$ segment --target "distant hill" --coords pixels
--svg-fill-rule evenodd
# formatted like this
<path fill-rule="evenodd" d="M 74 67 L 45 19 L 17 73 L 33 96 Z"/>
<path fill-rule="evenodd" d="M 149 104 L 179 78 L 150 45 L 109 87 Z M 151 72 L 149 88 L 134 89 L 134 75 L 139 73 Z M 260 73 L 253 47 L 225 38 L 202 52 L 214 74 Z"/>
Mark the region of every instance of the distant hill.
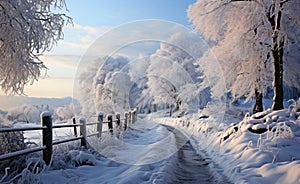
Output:
<path fill-rule="evenodd" d="M 0 94 L 0 110 L 6 110 L 23 104 L 42 105 L 49 105 L 50 108 L 62 107 L 73 102 L 73 98 L 69 97 L 63 98 L 37 98 L 33 97 L 17 96 L 1 96 Z M 74 99 L 74 103 L 78 104 L 79 103 L 75 100 Z"/>

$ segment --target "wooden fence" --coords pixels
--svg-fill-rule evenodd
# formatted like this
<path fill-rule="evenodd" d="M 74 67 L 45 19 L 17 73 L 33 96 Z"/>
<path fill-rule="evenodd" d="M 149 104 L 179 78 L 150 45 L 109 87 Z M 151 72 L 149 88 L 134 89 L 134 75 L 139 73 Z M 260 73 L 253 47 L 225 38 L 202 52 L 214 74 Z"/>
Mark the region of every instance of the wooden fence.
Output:
<path fill-rule="evenodd" d="M 43 159 L 48 166 L 50 164 L 53 152 L 53 145 L 56 145 L 68 142 L 79 140 L 81 141 L 81 146 L 87 148 L 87 138 L 92 136 L 96 136 L 100 138 L 105 131 L 103 131 L 103 124 L 108 124 L 108 132 L 113 133 L 113 123 L 115 123 L 116 127 L 125 132 L 130 123 L 131 124 L 136 121 L 137 110 L 131 110 L 131 111 L 124 113 L 124 119 L 121 119 L 120 114 L 116 113 L 114 121 L 112 115 L 107 115 L 107 119 L 108 120 L 104 121 L 104 114 L 100 112 L 98 115 L 96 122 L 86 122 L 85 118 L 79 118 L 79 124 L 77 123 L 75 118 L 73 118 L 73 124 L 52 124 L 52 116 L 50 112 L 45 112 L 41 114 L 41 122 L 42 126 L 31 127 L 11 128 L 0 128 L 0 133 L 12 132 L 21 131 L 25 131 L 42 130 L 42 146 L 38 147 L 30 148 L 2 155 L 0 155 L 0 161 L 5 160 L 35 152 L 42 151 Z M 58 129 L 61 128 L 74 128 L 74 137 L 56 141 L 53 140 L 53 129 Z M 87 134 L 87 127 L 92 125 L 96 125 L 96 129 L 97 131 L 91 134 Z M 80 135 L 78 135 L 77 131 L 77 127 L 80 127 Z"/>

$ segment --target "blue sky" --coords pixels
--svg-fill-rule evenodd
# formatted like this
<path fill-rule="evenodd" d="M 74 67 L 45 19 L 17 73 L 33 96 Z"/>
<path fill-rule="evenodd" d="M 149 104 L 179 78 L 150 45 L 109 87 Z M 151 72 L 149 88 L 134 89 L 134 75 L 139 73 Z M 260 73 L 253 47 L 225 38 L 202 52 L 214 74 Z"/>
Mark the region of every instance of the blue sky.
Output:
<path fill-rule="evenodd" d="M 70 11 L 66 13 L 73 18 L 74 26 L 69 25 L 64 30 L 65 40 L 58 42 L 58 47 L 54 47 L 50 53 L 52 54 L 69 55 L 82 55 L 87 47 L 92 44 L 93 41 L 111 29 L 130 22 L 146 19 L 158 19 L 170 21 L 187 26 L 189 25 L 186 13 L 186 8 L 196 0 L 127 0 L 129 1 L 121 0 L 86 0 L 84 1 L 72 0 L 67 1 L 67 7 Z"/>
<path fill-rule="evenodd" d="M 145 19 L 162 19 L 171 21 L 186 25 L 188 22 L 186 16 L 186 10 L 189 4 L 195 2 L 195 0 L 126 0 L 80 0 L 82 1 L 74 0 L 70 0 L 66 2 L 69 10 L 70 10 L 70 15 L 74 18 L 75 22 L 83 26 L 91 26 L 96 27 L 105 25 L 106 26 L 116 26 L 128 22 L 136 20 Z"/>
<path fill-rule="evenodd" d="M 174 22 L 189 27 L 186 11 L 189 5 L 195 2 L 195 0 L 110 0 L 66 0 L 68 10 L 70 11 L 65 13 L 73 18 L 73 25 L 69 25 L 64 28 L 64 40 L 60 40 L 57 45 L 53 47 L 50 51 L 44 54 L 41 58 L 49 69 L 47 72 L 47 78 L 41 79 L 33 84 L 25 88 L 25 92 L 28 96 L 39 97 L 61 97 L 72 96 L 74 79 L 80 60 L 92 43 L 104 34 L 117 27 L 132 22 L 147 19 L 156 19 Z M 103 47 L 106 47 L 105 43 L 103 43 Z M 161 30 L 157 30 L 158 34 Z"/>

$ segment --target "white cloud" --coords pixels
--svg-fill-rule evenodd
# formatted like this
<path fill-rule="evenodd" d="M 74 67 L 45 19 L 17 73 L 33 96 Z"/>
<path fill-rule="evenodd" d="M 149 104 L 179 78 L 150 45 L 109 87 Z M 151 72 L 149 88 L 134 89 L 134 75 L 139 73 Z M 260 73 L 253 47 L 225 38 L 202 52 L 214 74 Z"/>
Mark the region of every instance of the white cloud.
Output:
<path fill-rule="evenodd" d="M 57 45 L 58 46 L 53 47 L 51 51 L 46 53 L 54 54 L 58 54 L 62 55 L 69 54 L 76 54 L 83 55 L 85 52 L 94 41 L 112 28 L 113 27 L 105 26 L 96 27 L 88 26 L 83 26 L 79 24 L 75 23 L 74 22 L 74 26 L 69 26 L 65 27 L 63 31 L 64 33 L 64 39 L 59 41 Z"/>
<path fill-rule="evenodd" d="M 91 35 L 88 35 L 81 37 L 81 40 L 80 38 L 81 42 L 85 43 L 89 43 L 90 44 L 94 42 L 95 41 L 95 37 L 89 36 Z"/>
<path fill-rule="evenodd" d="M 176 32 L 187 32 L 187 28 L 186 28 L 181 25 L 170 22 L 163 21 L 157 20 L 147 20 L 145 21 L 140 21 L 132 22 L 128 24 L 124 24 L 120 26 L 115 28 L 106 26 L 95 27 L 89 26 L 85 26 L 75 23 L 73 27 L 66 27 L 64 31 L 65 39 L 59 42 L 57 47 L 56 47 L 49 53 L 54 54 L 75 54 L 84 55 L 89 48 L 89 53 L 100 55 L 108 55 L 120 48 L 129 44 L 133 42 L 138 42 L 143 40 L 162 41 L 167 41 L 170 36 Z M 140 51 L 143 48 L 139 48 Z"/>
<path fill-rule="evenodd" d="M 40 58 L 44 63 L 48 69 L 47 72 L 47 76 L 51 77 L 52 78 L 59 77 L 63 77 L 64 78 L 69 77 L 73 78 L 75 75 L 77 70 L 77 66 L 80 60 L 81 56 L 79 55 L 48 55 L 48 54 L 40 57 Z"/>
<path fill-rule="evenodd" d="M 66 47 L 72 51 L 79 49 L 81 49 L 83 51 L 87 49 L 89 48 L 87 47 L 89 47 L 91 43 L 85 43 L 81 41 L 83 40 L 79 39 L 81 40 L 78 40 L 82 42 L 75 42 L 66 41 L 62 41 L 60 46 Z"/>
<path fill-rule="evenodd" d="M 112 29 L 112 27 L 106 26 L 97 27 L 87 26 L 83 26 L 79 24 L 75 23 L 74 22 L 74 27 L 75 29 L 84 31 L 89 34 L 97 36 L 99 36 L 103 34 L 111 29 Z"/>
<path fill-rule="evenodd" d="M 68 97 L 72 97 L 73 91 L 73 87 L 74 79 L 72 78 L 47 78 L 45 79 L 40 79 L 32 85 L 28 85 L 25 89 L 25 94 L 31 97 L 50 97 L 55 98 Z"/>
<path fill-rule="evenodd" d="M 81 56 L 79 55 L 44 55 L 39 58 L 47 65 L 53 65 L 61 67 L 75 70 L 76 69 Z"/>
<path fill-rule="evenodd" d="M 91 46 L 88 51 L 90 55 L 110 55 L 113 53 L 124 55 L 132 59 L 137 57 L 140 54 L 148 54 L 156 50 L 158 45 L 160 41 L 166 42 L 170 42 L 170 36 L 178 32 L 182 32 L 184 34 L 190 34 L 191 30 L 181 25 L 159 20 L 147 20 L 143 21 L 138 21 L 127 24 L 122 25 L 111 30 L 102 36 L 94 42 Z"/>

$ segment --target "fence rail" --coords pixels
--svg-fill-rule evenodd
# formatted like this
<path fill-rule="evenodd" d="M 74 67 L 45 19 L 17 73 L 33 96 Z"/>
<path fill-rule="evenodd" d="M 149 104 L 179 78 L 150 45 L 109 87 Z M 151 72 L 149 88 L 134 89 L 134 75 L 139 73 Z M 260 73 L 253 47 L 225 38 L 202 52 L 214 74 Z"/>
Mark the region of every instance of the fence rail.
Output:
<path fill-rule="evenodd" d="M 34 127 L 27 127 L 11 128 L 0 128 L 0 133 L 10 132 L 23 131 L 28 131 L 39 130 L 46 129 L 46 127 L 41 126 L 38 126 Z"/>
<path fill-rule="evenodd" d="M 101 139 L 102 133 L 108 132 L 113 133 L 113 123 L 116 123 L 116 125 L 120 130 L 121 126 L 125 132 L 128 126 L 136 121 L 136 110 L 132 110 L 125 113 L 123 119 L 120 118 L 120 114 L 116 113 L 114 121 L 111 115 L 107 115 L 107 121 L 103 121 L 104 114 L 100 112 L 98 115 L 96 122 L 86 122 L 86 119 L 82 118 L 79 119 L 79 124 L 77 123 L 75 118 L 73 118 L 73 124 L 60 124 L 52 125 L 52 116 L 49 112 L 45 112 L 41 114 L 41 122 L 42 126 L 31 127 L 9 128 L 0 128 L 0 133 L 24 131 L 42 130 L 42 146 L 38 147 L 30 148 L 1 155 L 0 156 L 0 161 L 9 159 L 34 152 L 43 151 L 43 159 L 47 165 L 49 165 L 53 154 L 53 145 L 56 145 L 68 142 L 79 140 L 81 141 L 81 146 L 87 148 L 87 138 L 92 136 L 96 136 Z M 61 140 L 53 140 L 53 130 L 60 128 L 73 128 L 74 134 L 75 137 L 68 138 Z M 96 125 L 97 130 L 93 133 L 87 135 L 87 127 L 92 125 Z M 108 131 L 102 131 L 103 124 L 108 124 Z M 80 130 L 80 134 L 78 137 L 77 126 Z M 123 125 L 121 124 L 121 120 L 123 121 Z"/>

